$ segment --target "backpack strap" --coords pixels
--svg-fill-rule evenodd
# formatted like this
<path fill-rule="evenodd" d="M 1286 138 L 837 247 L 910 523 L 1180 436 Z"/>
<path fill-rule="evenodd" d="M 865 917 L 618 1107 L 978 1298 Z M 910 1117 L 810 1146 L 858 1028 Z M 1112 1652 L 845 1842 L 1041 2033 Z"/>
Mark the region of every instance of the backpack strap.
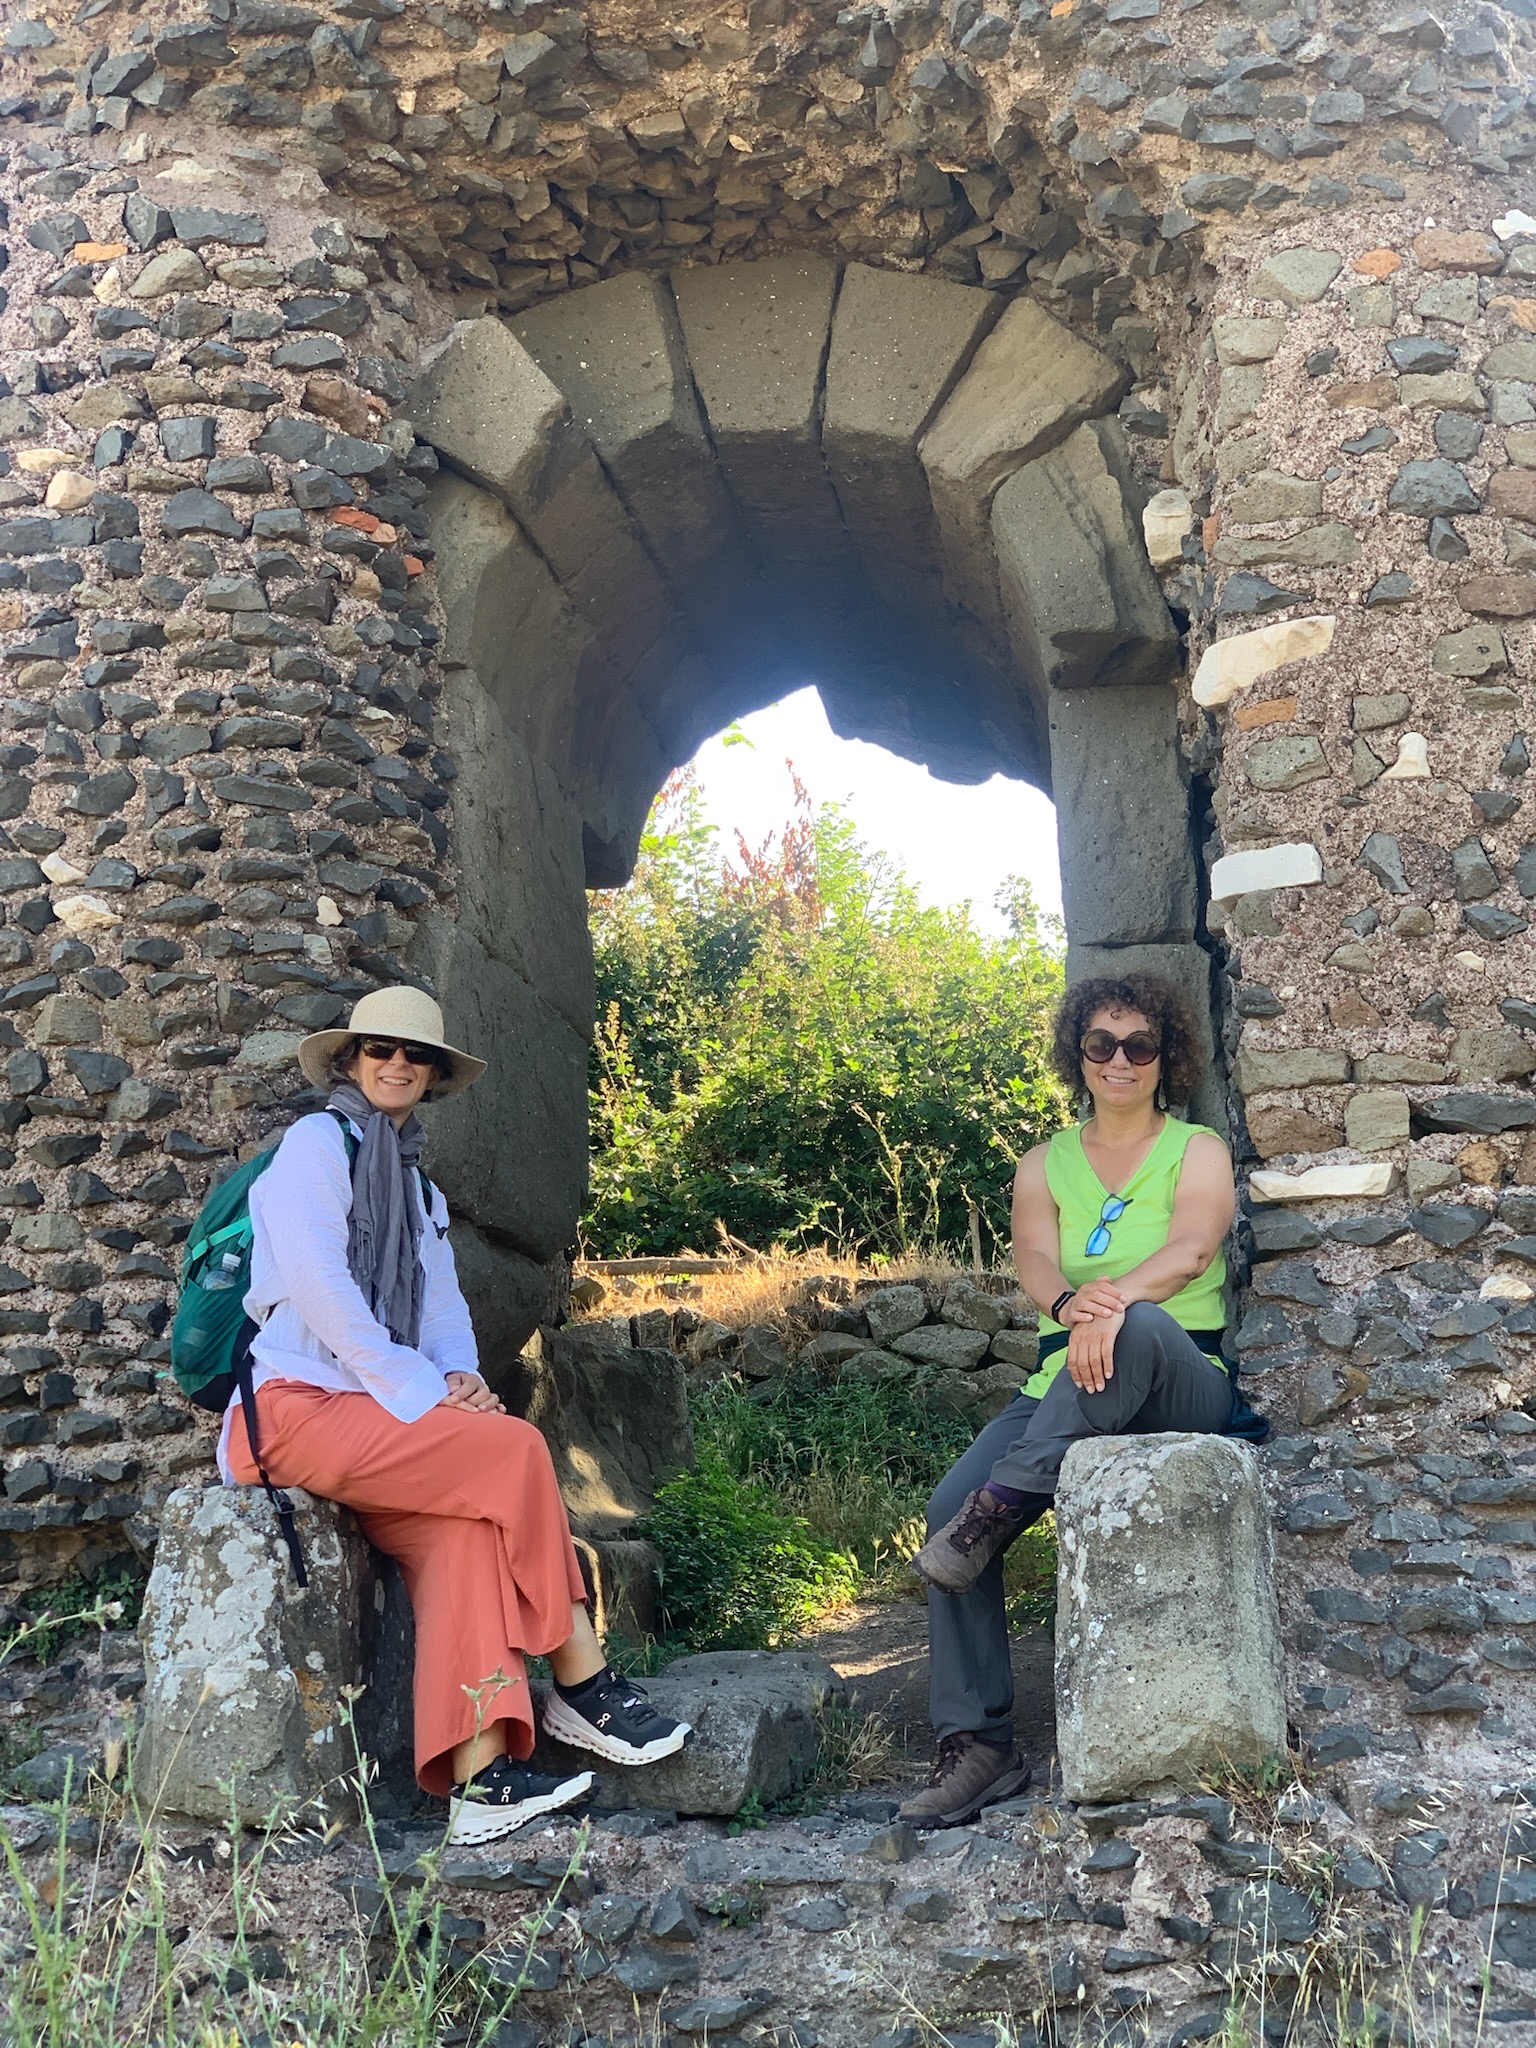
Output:
<path fill-rule="evenodd" d="M 248 1317 L 236 1344 L 232 1366 L 239 1393 L 250 1451 L 264 1491 L 275 1512 L 298 1587 L 306 1588 L 309 1581 L 296 1524 L 295 1508 L 287 1491 L 274 1486 L 262 1460 L 259 1445 L 259 1426 L 251 1366 L 251 1348 L 259 1326 Z M 341 1128 L 350 1170 L 354 1167 L 359 1146 L 345 1117 L 338 1111 L 329 1111 Z"/>
<path fill-rule="evenodd" d="M 350 1173 L 355 1168 L 359 1148 L 359 1142 L 353 1133 L 349 1119 L 343 1112 L 327 1107 L 325 1113 L 334 1119 L 342 1133 Z"/>
<path fill-rule="evenodd" d="M 249 1446 L 263 1489 L 277 1516 L 296 1582 L 301 1589 L 308 1586 L 308 1576 L 297 1530 L 294 1506 L 287 1492 L 274 1486 L 262 1461 L 259 1448 L 259 1429 L 251 1366 L 251 1345 L 258 1327 L 248 1319 L 236 1344 L 233 1366 L 239 1391 Z"/>

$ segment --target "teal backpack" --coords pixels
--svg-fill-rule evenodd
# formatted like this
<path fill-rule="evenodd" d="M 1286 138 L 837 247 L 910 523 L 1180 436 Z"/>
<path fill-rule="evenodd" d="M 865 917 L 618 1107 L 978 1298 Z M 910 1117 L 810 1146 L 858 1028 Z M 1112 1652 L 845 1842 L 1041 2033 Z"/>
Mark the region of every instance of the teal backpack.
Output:
<path fill-rule="evenodd" d="M 222 1415 L 238 1387 L 251 1451 L 263 1487 L 276 1512 L 298 1585 L 308 1584 L 290 1498 L 270 1481 L 260 1458 L 249 1349 L 259 1326 L 245 1313 L 244 1300 L 250 1286 L 253 1231 L 249 1205 L 250 1188 L 276 1157 L 276 1143 L 235 1169 L 208 1197 L 196 1219 L 184 1253 L 178 1305 L 171 1332 L 172 1372 L 179 1389 L 196 1405 Z M 359 1146 L 344 1116 L 331 1110 L 341 1128 L 350 1168 L 354 1167 Z"/>

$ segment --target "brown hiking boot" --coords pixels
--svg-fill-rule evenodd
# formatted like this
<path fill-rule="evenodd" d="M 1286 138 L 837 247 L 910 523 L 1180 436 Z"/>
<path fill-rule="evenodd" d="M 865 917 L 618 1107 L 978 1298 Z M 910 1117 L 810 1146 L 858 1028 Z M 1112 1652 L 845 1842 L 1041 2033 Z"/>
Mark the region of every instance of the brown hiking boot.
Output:
<path fill-rule="evenodd" d="M 1031 1516 L 1026 1508 L 1007 1506 L 981 1487 L 967 1496 L 956 1516 L 933 1534 L 911 1560 L 912 1571 L 936 1587 L 951 1594 L 968 1591 L 997 1554 L 1025 1527 Z"/>
<path fill-rule="evenodd" d="M 1011 1743 L 1006 1748 L 984 1742 L 968 1732 L 943 1737 L 939 1745 L 938 1756 L 925 1787 L 900 1806 L 898 1817 L 917 1828 L 959 1826 L 975 1818 L 983 1808 L 1025 1789 L 1031 1773 Z"/>

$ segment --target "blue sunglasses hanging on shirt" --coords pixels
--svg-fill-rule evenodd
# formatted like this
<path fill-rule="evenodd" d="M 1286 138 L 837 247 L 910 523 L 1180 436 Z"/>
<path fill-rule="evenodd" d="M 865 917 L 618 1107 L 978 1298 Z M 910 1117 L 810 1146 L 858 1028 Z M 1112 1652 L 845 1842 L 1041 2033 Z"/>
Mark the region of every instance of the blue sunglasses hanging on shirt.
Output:
<path fill-rule="evenodd" d="M 1130 1205 L 1130 1200 L 1111 1194 L 1105 1199 L 1098 1222 L 1089 1235 L 1085 1247 L 1085 1257 L 1101 1257 L 1108 1249 L 1111 1241 L 1110 1226 L 1118 1221 Z"/>

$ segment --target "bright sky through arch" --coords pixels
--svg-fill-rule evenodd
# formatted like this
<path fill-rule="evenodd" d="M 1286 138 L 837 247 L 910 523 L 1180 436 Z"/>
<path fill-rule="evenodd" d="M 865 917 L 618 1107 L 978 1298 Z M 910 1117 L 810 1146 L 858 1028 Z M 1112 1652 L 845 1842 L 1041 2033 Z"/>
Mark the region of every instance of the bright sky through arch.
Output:
<path fill-rule="evenodd" d="M 784 826 L 794 803 L 788 760 L 816 802 L 836 801 L 844 805 L 861 840 L 898 861 L 926 904 L 948 906 L 969 899 L 977 928 L 1001 934 L 1007 927 L 993 900 L 1007 876 L 1020 873 L 1030 882 L 1040 909 L 1059 916 L 1061 901 L 1054 807 L 1031 785 L 997 776 L 981 786 L 940 782 L 922 768 L 869 743 L 841 738 L 832 731 L 815 687 L 808 687 L 740 720 L 735 729 L 752 744 L 729 744 L 718 735 L 701 746 L 695 761 L 709 820 L 720 829 L 722 848 L 734 850 L 737 828 L 753 847 Z"/>

